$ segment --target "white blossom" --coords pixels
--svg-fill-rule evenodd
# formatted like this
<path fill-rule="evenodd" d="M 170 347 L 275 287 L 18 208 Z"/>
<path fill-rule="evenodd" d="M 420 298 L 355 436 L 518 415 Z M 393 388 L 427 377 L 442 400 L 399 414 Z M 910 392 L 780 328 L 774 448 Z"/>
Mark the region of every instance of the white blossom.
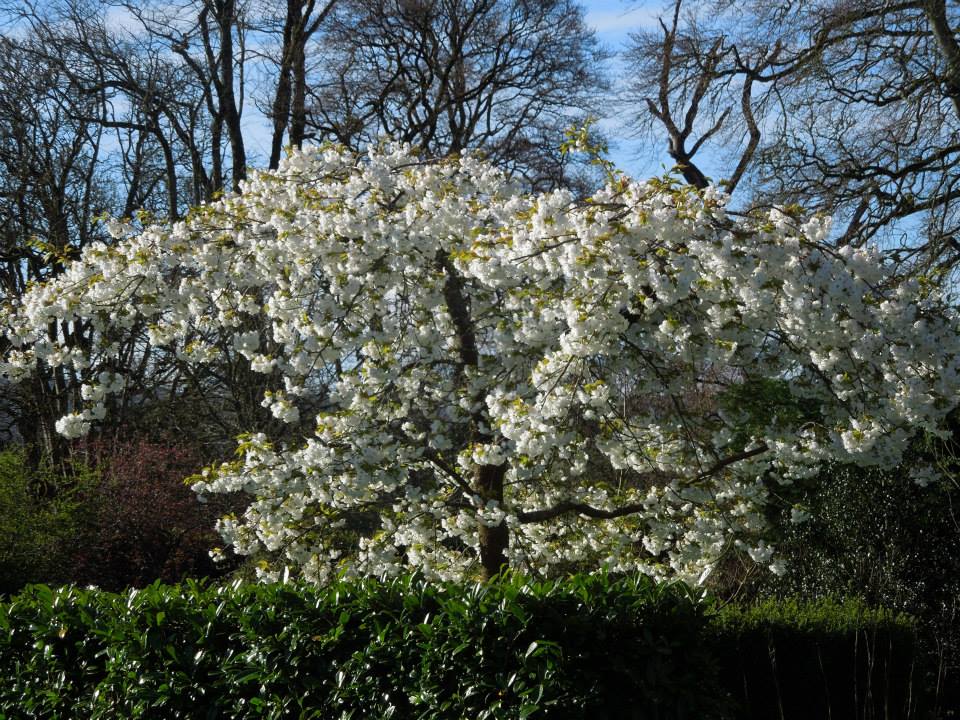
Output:
<path fill-rule="evenodd" d="M 563 191 L 525 196 L 492 166 L 471 155 L 425 163 L 401 145 L 383 144 L 361 158 L 333 145 L 296 152 L 274 172 L 252 173 L 240 193 L 196 209 L 184 221 L 134 232 L 127 223 L 111 223 L 116 245 L 92 244 L 58 277 L 29 289 L 3 320 L 9 346 L 1 370 L 10 381 L 23 382 L 41 365 L 79 379 L 56 429 L 67 438 L 81 437 L 108 411 L 110 395 L 131 392 L 122 368 L 136 366 L 148 349 L 188 368 L 243 361 L 269 385 L 261 404 L 288 427 L 283 443 L 261 434 L 242 437 L 240 459 L 209 470 L 195 486 L 199 495 L 244 491 L 253 499 L 246 511 L 217 525 L 225 543 L 241 554 L 272 553 L 258 576 L 277 579 L 291 569 L 318 583 L 342 573 L 394 574 L 411 565 L 438 579 L 475 576 L 482 528 L 506 525 L 508 562 L 517 567 L 590 567 L 705 580 L 724 553 L 739 550 L 776 573 L 785 570 L 768 538 L 763 509 L 772 487 L 813 475 L 828 460 L 891 468 L 917 429 L 937 434 L 960 394 L 960 343 L 956 313 L 932 291 L 892 276 L 871 248 L 829 248 L 829 219 L 774 210 L 766 217 L 730 220 L 721 192 L 615 178 L 586 203 Z M 91 330 L 89 347 L 48 331 L 75 323 Z M 500 498 L 481 488 L 478 477 L 501 473 Z M 350 522 L 377 512 L 377 527 L 359 530 Z M 316 425 L 301 424 L 300 408 L 312 408 Z M 917 470 L 912 481 L 926 485 L 934 475 Z M 792 509 L 793 522 L 805 520 L 803 508 Z"/>

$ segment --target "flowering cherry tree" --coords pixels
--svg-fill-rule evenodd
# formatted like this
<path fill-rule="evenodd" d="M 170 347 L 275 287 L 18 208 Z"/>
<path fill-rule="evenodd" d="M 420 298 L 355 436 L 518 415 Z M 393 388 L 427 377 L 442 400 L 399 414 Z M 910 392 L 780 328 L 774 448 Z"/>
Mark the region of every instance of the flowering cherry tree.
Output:
<path fill-rule="evenodd" d="M 106 413 L 112 396 L 133 391 L 124 369 L 160 355 L 189 369 L 212 364 L 229 349 L 265 379 L 263 403 L 289 431 L 242 436 L 237 460 L 206 469 L 194 486 L 200 494 L 245 491 L 252 498 L 244 516 L 222 518 L 218 530 L 236 552 L 262 554 L 265 579 L 287 567 L 318 583 L 336 572 L 388 574 L 413 566 L 433 578 L 489 577 L 505 566 L 539 570 L 591 566 L 700 579 L 733 547 L 778 570 L 774 549 L 764 540 L 763 506 L 772 488 L 813 472 L 827 459 L 892 466 L 917 428 L 935 432 L 957 396 L 960 348 L 955 315 L 933 291 L 886 273 L 879 255 L 867 249 L 831 248 L 825 241 L 830 223 L 780 212 L 735 221 L 726 215 L 722 196 L 661 180 L 642 183 L 618 177 L 585 202 L 563 191 L 531 196 L 517 192 L 497 170 L 472 156 L 426 163 L 401 146 L 384 146 L 361 158 L 334 146 L 294 153 L 276 172 L 254 174 L 239 193 L 197 209 L 183 222 L 138 230 L 112 222 L 116 244 L 92 246 L 57 279 L 35 287 L 8 311 L 6 375 L 20 381 L 40 364 L 68 368 L 79 384 L 76 408 L 58 423 L 60 433 L 79 437 Z M 93 341 L 74 342 L 78 325 Z"/>

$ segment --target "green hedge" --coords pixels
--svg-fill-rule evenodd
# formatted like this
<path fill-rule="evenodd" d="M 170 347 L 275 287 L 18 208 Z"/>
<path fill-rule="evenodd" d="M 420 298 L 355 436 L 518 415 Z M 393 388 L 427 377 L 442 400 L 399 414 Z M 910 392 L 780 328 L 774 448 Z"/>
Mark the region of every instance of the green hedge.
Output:
<path fill-rule="evenodd" d="M 755 672 L 753 651 L 774 632 L 779 669 L 801 661 L 809 643 L 834 637 L 841 647 L 867 632 L 887 638 L 905 658 L 913 654 L 911 630 L 902 620 L 841 605 L 818 610 L 829 622 L 809 626 L 793 620 L 801 608 L 783 609 L 781 624 L 768 608 L 740 614 L 697 603 L 682 586 L 657 586 L 643 579 L 579 578 L 540 584 L 508 579 L 481 587 L 429 584 L 417 578 L 341 583 L 323 589 L 280 584 L 219 587 L 157 585 L 127 594 L 35 585 L 0 607 L 0 715 L 9 718 L 519 718 L 672 718 L 779 717 L 735 708 L 743 672 Z M 897 664 L 889 666 L 887 687 L 898 689 L 910 680 Z M 796 642 L 780 642 L 779 630 L 796 635 Z M 798 676 L 788 682 L 800 689 L 805 681 Z M 885 717 L 906 717 L 895 709 Z"/>
<path fill-rule="evenodd" d="M 931 694 L 923 691 L 923 655 L 918 651 L 915 627 L 909 618 L 883 610 L 872 609 L 855 600 L 822 599 L 813 601 L 770 600 L 749 607 L 727 606 L 711 616 L 712 635 L 722 659 L 721 684 L 728 689 L 740 709 L 736 716 L 745 720 L 808 720 L 816 718 L 926 718 Z"/>

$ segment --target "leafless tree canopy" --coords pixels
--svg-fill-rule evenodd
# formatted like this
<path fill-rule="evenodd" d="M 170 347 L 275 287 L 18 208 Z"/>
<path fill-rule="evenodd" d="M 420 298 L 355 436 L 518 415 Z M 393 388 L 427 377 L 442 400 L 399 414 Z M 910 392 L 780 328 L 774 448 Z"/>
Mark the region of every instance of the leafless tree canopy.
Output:
<path fill-rule="evenodd" d="M 913 239 L 893 253 L 900 260 L 910 258 L 945 269 L 960 260 L 958 199 L 960 188 L 960 48 L 957 38 L 960 8 L 943 0 L 799 0 L 783 3 L 677 0 L 656 31 L 634 34 L 628 57 L 634 78 L 629 92 L 641 127 L 668 141 L 669 152 L 689 183 L 704 185 L 703 158 L 710 153 L 725 160 L 723 180 L 744 206 L 797 203 L 807 209 L 838 214 L 840 241 L 895 240 L 898 232 Z"/>
<path fill-rule="evenodd" d="M 559 152 L 564 130 L 577 120 L 596 111 L 600 92 L 605 87 L 600 74 L 603 54 L 584 22 L 582 9 L 571 0 L 436 0 L 341 0 L 320 32 L 308 100 L 307 126 L 316 137 L 331 137 L 350 146 L 360 146 L 383 134 L 421 146 L 431 156 L 441 156 L 471 148 L 482 148 L 492 160 L 523 176 L 532 187 L 554 187 L 570 181 Z"/>
<path fill-rule="evenodd" d="M 80 94 L 55 67 L 31 55 L 19 53 L 9 42 L 0 38 L 0 288 L 3 298 L 17 297 L 31 282 L 60 272 L 65 261 L 79 249 L 101 235 L 92 217 L 113 203 L 114 185 L 104 164 L 104 128 L 87 118 L 96 117 L 101 111 L 99 99 Z M 48 372 L 29 387 L 8 391 L 0 409 L 0 437 L 9 437 L 15 428 L 43 451 L 50 451 L 56 414 L 67 410 L 57 391 L 66 384 L 62 373 Z"/>

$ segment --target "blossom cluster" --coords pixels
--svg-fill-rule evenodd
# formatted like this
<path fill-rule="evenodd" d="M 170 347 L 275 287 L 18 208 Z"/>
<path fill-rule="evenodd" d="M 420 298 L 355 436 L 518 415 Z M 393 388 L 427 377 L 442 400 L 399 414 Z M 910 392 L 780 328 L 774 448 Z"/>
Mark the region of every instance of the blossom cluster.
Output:
<path fill-rule="evenodd" d="M 62 275 L 27 292 L 7 314 L 5 376 L 20 381 L 41 365 L 67 368 L 80 385 L 75 408 L 56 425 L 68 438 L 82 435 L 105 414 L 109 395 L 130 391 L 124 375 L 148 349 L 162 350 L 186 368 L 216 365 L 230 352 L 267 380 L 263 407 L 299 431 L 282 442 L 261 432 L 243 437 L 241 460 L 209 468 L 195 487 L 200 494 L 245 491 L 252 500 L 243 516 L 222 518 L 218 530 L 236 552 L 264 554 L 263 578 L 272 578 L 286 566 L 319 583 L 336 573 L 391 574 L 413 565 L 429 577 L 460 578 L 477 575 L 482 529 L 507 525 L 509 565 L 536 570 L 601 567 L 702 581 L 725 553 L 737 548 L 775 571 L 782 567 L 765 535 L 763 508 L 773 487 L 814 473 L 827 460 L 892 467 L 917 429 L 936 432 L 957 398 L 960 349 L 955 313 L 928 287 L 892 276 L 874 250 L 830 247 L 829 221 L 780 211 L 736 220 L 726 214 L 723 195 L 656 180 L 637 182 L 619 176 L 587 201 L 562 190 L 534 196 L 520 192 L 498 170 L 471 155 L 428 163 L 402 145 L 384 145 L 361 157 L 333 145 L 296 152 L 275 171 L 254 173 L 238 193 L 197 209 L 181 222 L 138 229 L 112 222 L 116 243 L 91 246 Z M 53 337 L 48 328 L 84 326 L 93 342 Z M 500 469 L 496 496 L 477 485 L 478 469 Z"/>

